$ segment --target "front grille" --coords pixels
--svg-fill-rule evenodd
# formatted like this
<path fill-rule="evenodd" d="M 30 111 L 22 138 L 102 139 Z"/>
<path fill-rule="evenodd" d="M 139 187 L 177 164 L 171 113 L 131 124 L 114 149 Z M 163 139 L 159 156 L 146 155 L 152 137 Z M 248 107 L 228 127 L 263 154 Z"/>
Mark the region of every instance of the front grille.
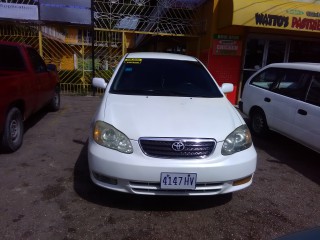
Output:
<path fill-rule="evenodd" d="M 220 182 L 208 183 L 200 183 L 196 184 L 196 188 L 193 190 L 162 190 L 160 187 L 160 183 L 150 182 L 143 182 L 131 181 L 130 180 L 129 185 L 134 193 L 141 194 L 147 194 L 168 195 L 214 195 L 219 193 L 223 190 L 224 183 Z"/>
<path fill-rule="evenodd" d="M 211 154 L 214 150 L 217 142 L 213 139 L 204 139 L 182 138 L 140 138 L 139 143 L 142 150 L 145 154 L 152 157 L 163 158 L 185 158 L 189 159 L 196 158 L 204 158 Z"/>

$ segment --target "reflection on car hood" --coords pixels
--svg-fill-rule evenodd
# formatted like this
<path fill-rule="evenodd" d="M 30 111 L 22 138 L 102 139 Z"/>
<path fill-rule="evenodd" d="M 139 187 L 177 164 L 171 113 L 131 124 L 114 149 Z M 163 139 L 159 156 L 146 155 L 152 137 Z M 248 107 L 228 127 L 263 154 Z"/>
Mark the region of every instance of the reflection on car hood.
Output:
<path fill-rule="evenodd" d="M 229 104 L 225 98 L 201 98 L 179 97 L 140 96 L 124 95 L 118 95 L 110 94 L 107 98 L 104 117 L 102 120 L 112 125 L 125 134 L 131 139 L 137 140 L 141 137 L 169 137 L 202 138 L 213 138 L 218 141 L 222 141 L 237 127 L 245 123 L 231 104 Z"/>

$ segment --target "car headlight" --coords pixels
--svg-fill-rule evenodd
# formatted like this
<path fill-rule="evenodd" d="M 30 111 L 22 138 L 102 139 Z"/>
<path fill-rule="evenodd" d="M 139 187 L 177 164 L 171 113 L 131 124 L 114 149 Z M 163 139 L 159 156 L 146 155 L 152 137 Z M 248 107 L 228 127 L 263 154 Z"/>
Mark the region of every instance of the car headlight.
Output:
<path fill-rule="evenodd" d="M 93 138 L 97 144 L 104 146 L 108 148 L 116 150 L 123 153 L 127 153 L 129 154 L 133 152 L 133 148 L 130 141 L 127 136 L 115 128 L 113 126 L 102 121 L 96 121 L 94 126 L 93 133 Z"/>
<path fill-rule="evenodd" d="M 242 125 L 234 130 L 231 134 L 228 135 L 223 144 L 221 153 L 223 154 L 221 155 L 230 155 L 248 148 L 252 145 L 252 140 L 250 132 L 247 126 L 246 125 Z"/>

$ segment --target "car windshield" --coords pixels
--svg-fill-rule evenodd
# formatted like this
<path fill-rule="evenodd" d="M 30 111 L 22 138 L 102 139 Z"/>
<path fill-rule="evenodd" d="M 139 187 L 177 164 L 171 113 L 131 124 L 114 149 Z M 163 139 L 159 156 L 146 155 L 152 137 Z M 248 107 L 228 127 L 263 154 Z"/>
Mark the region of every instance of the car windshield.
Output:
<path fill-rule="evenodd" d="M 110 92 L 115 94 L 136 95 L 161 96 L 203 97 L 210 98 L 216 98 L 223 97 L 218 87 L 204 67 L 199 62 L 193 61 L 172 60 L 164 59 L 140 59 L 138 58 L 132 59 L 127 58 L 122 64 L 111 87 Z"/>

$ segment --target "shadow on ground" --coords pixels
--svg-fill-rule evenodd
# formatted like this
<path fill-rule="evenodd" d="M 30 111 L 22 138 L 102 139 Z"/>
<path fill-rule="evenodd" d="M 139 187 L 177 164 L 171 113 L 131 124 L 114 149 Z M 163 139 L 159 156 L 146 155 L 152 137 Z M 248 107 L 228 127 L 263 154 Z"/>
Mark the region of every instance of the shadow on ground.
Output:
<path fill-rule="evenodd" d="M 267 161 L 277 164 L 285 164 L 317 184 L 320 185 L 320 176 L 319 172 L 320 166 L 320 154 L 282 135 L 272 131 L 271 131 L 264 137 L 260 137 L 253 135 L 253 142 L 256 148 L 264 151 L 272 157 Z M 249 119 L 243 115 L 243 118 L 249 127 Z"/>
<path fill-rule="evenodd" d="M 320 166 L 320 154 L 319 154 L 304 146 L 286 137 L 274 132 L 270 132 L 266 137 L 262 138 L 253 136 L 253 141 L 255 146 L 260 149 L 264 151 L 272 157 L 266 160 L 276 164 L 285 164 L 306 177 L 312 181 L 320 185 L 320 176 L 319 172 Z"/>
<path fill-rule="evenodd" d="M 26 134 L 28 130 L 32 128 L 46 116 L 48 112 L 47 108 L 46 107 L 31 115 L 24 123 L 24 135 Z M 0 154 L 11 154 L 11 152 L 4 149 L 0 146 Z M 0 141 L 2 141 L 2 137 L 0 134 Z"/>
<path fill-rule="evenodd" d="M 89 174 L 87 152 L 87 143 L 85 143 L 79 156 L 74 168 L 74 188 L 77 194 L 84 199 L 90 202 L 104 206 L 121 209 L 146 211 L 150 210 L 155 211 L 184 211 L 197 210 L 215 207 L 228 203 L 232 198 L 232 194 L 204 197 L 181 197 L 159 196 L 148 196 L 128 194 L 107 190 L 94 185 L 90 178 Z"/>

